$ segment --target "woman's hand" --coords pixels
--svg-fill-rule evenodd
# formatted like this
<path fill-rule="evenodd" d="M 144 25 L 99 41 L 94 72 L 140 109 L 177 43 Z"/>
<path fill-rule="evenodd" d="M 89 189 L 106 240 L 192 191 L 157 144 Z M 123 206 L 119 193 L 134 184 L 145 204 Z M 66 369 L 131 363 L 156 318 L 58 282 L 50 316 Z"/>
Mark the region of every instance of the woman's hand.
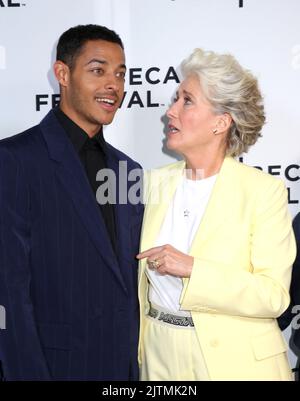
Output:
<path fill-rule="evenodd" d="M 163 275 L 167 274 L 178 277 L 190 277 L 192 270 L 194 261 L 193 257 L 183 253 L 176 249 L 172 246 L 168 244 L 165 245 L 151 248 L 135 256 L 139 259 L 147 258 L 147 263 L 150 269 L 155 270 L 159 273 Z"/>

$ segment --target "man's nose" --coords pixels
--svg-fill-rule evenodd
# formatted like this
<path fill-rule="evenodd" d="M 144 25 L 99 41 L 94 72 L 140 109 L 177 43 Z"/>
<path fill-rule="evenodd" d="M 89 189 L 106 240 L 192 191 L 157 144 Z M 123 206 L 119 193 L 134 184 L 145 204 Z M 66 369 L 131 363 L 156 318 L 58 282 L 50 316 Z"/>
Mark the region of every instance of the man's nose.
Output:
<path fill-rule="evenodd" d="M 119 91 L 121 85 L 118 78 L 117 78 L 115 74 L 110 74 L 106 77 L 105 88 L 106 90 L 115 91 Z"/>

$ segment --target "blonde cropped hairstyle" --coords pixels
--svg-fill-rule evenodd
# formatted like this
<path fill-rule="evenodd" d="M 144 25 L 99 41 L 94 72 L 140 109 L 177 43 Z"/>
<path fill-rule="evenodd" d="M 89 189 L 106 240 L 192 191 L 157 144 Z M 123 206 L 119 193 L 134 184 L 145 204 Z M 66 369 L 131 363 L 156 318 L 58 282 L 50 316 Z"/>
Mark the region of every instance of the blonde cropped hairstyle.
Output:
<path fill-rule="evenodd" d="M 253 145 L 261 135 L 261 129 L 265 122 L 265 116 L 262 96 L 259 89 L 257 80 L 250 71 L 242 68 L 232 55 L 226 54 L 220 54 L 196 49 L 181 65 L 183 76 L 197 75 L 199 79 L 202 89 L 207 99 L 212 106 L 215 113 L 220 114 L 227 113 L 231 115 L 232 119 L 228 138 L 227 155 L 236 156 L 248 151 L 249 146 Z"/>

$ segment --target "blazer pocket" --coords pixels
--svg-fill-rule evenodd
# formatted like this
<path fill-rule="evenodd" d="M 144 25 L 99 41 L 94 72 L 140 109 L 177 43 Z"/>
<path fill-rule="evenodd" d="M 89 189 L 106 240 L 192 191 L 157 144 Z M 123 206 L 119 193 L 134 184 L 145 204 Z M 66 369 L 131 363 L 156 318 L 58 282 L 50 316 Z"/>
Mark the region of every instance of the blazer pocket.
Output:
<path fill-rule="evenodd" d="M 256 360 L 262 360 L 269 357 L 286 352 L 287 350 L 287 345 L 281 333 L 277 330 L 273 330 L 258 336 L 252 337 L 251 342 L 252 348 L 254 352 Z"/>
<path fill-rule="evenodd" d="M 37 324 L 39 334 L 41 343 L 44 348 L 55 349 L 69 350 L 71 345 L 71 326 L 66 324 Z"/>

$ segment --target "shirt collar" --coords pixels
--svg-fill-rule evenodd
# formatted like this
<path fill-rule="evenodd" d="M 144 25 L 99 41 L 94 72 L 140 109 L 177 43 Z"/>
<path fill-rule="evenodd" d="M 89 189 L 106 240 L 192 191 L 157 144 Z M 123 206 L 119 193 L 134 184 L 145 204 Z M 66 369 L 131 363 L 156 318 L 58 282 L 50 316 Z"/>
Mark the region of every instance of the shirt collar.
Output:
<path fill-rule="evenodd" d="M 103 136 L 103 131 L 102 127 L 94 137 L 90 138 L 86 132 L 80 127 L 71 119 L 58 107 L 53 109 L 53 110 L 58 120 L 66 132 L 74 147 L 78 154 L 84 147 L 86 145 L 90 142 L 97 142 L 103 151 L 106 154 L 106 144 L 105 140 Z"/>

